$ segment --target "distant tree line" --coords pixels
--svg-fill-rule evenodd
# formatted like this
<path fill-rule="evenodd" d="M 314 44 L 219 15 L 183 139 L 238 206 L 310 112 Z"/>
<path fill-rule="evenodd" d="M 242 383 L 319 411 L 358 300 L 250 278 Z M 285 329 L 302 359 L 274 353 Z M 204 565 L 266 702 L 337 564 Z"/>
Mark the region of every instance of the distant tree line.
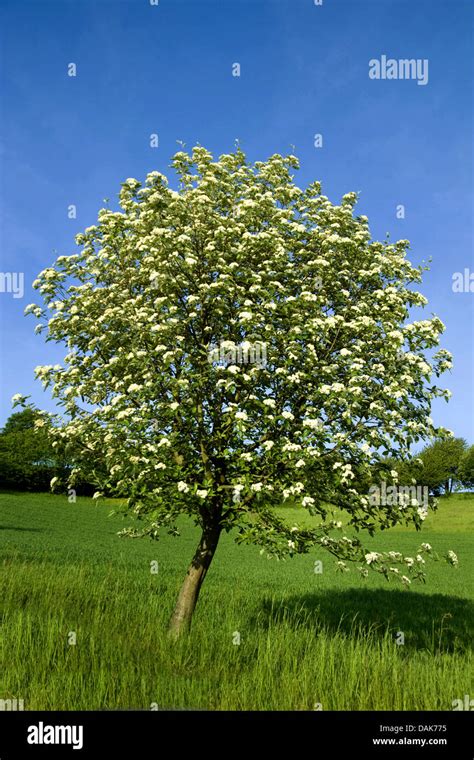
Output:
<path fill-rule="evenodd" d="M 50 491 L 50 481 L 56 476 L 61 480 L 66 478 L 74 463 L 53 449 L 48 430 L 50 423 L 46 415 L 29 407 L 20 412 L 13 413 L 0 431 L 0 488 L 24 491 Z M 77 484 L 77 494 L 90 495 L 95 491 L 94 485 L 85 479 Z"/>
<path fill-rule="evenodd" d="M 387 464 L 397 471 L 400 485 L 416 484 L 427 487 L 433 496 L 449 495 L 455 491 L 464 490 L 470 490 L 474 488 L 474 445 L 468 446 L 464 438 L 452 438 L 435 440 L 409 461 L 401 463 L 395 459 L 387 460 Z"/>
<path fill-rule="evenodd" d="M 29 407 L 20 412 L 13 413 L 0 431 L 0 488 L 27 491 L 49 491 L 51 479 L 56 478 L 65 482 L 74 462 L 69 460 L 65 454 L 53 449 L 47 429 L 51 424 L 47 415 Z M 457 490 L 469 490 L 474 488 L 474 445 L 468 446 L 464 438 L 453 438 L 436 440 L 409 461 L 400 462 L 394 458 L 388 458 L 385 463 L 387 468 L 398 471 L 399 485 L 421 485 L 427 487 L 433 496 L 448 495 Z M 78 494 L 89 495 L 95 491 L 93 472 L 105 468 L 105 463 L 91 462 L 91 477 L 77 483 L 75 487 Z M 375 479 L 370 476 L 357 483 L 359 490 L 368 489 Z"/>

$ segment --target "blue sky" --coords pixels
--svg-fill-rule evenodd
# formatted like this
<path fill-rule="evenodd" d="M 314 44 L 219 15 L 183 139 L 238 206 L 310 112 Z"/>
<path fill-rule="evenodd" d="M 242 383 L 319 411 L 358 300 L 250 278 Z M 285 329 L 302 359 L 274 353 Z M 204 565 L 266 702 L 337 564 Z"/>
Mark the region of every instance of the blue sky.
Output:
<path fill-rule="evenodd" d="M 62 255 L 75 252 L 74 235 L 94 222 L 105 197 L 115 203 L 121 182 L 130 177 L 141 179 L 152 169 L 168 174 L 170 158 L 182 139 L 188 148 L 199 142 L 217 155 L 233 149 L 236 138 L 251 160 L 263 159 L 275 152 L 296 152 L 302 164 L 295 181 L 301 186 L 317 178 L 333 203 L 350 190 L 360 191 L 359 213 L 368 215 L 374 238 L 410 239 L 414 263 L 433 259 L 421 290 L 429 299 L 428 313 L 436 312 L 447 326 L 442 345 L 454 353 L 455 369 L 443 381 L 453 392 L 452 401 L 434 403 L 433 419 L 474 443 L 473 384 L 474 293 L 453 293 L 452 273 L 474 268 L 472 244 L 473 178 L 473 3 L 460 0 L 324 0 L 320 7 L 311 0 L 162 0 L 155 7 L 147 0 L 70 0 L 22 2 L 3 0 L 1 7 L 1 56 L 0 229 L 1 272 L 25 272 L 24 298 L 0 292 L 2 362 L 0 380 L 0 425 L 11 414 L 10 399 L 15 392 L 26 393 L 41 409 L 55 408 L 33 373 L 35 365 L 60 361 L 64 351 L 33 334 L 35 318 L 22 316 L 26 304 L 39 299 L 31 284 L 38 272 Z M 419 86 L 415 80 L 370 80 L 369 60 L 382 57 L 429 59 L 429 83 Z M 159 134 L 159 148 L 149 147 L 151 133 Z M 71 62 L 77 65 L 77 77 L 69 77 L 66 69 Z M 323 134 L 323 148 L 314 148 L 314 134 Z M 77 219 L 68 219 L 68 205 L 77 205 Z M 232 77 L 232 64 L 239 62 L 242 76 Z M 405 205 L 405 219 L 395 216 L 398 204 Z"/>

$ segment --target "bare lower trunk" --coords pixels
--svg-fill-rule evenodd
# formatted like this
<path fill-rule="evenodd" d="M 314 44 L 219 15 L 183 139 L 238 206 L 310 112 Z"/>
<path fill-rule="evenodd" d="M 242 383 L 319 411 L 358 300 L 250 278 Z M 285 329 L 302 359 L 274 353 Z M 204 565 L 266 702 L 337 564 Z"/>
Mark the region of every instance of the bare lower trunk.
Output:
<path fill-rule="evenodd" d="M 199 544 L 189 567 L 178 597 L 169 625 L 169 633 L 175 639 L 182 633 L 189 630 L 193 613 L 197 602 L 201 586 L 216 550 L 220 535 L 221 527 L 217 525 L 209 527 L 204 527 Z"/>

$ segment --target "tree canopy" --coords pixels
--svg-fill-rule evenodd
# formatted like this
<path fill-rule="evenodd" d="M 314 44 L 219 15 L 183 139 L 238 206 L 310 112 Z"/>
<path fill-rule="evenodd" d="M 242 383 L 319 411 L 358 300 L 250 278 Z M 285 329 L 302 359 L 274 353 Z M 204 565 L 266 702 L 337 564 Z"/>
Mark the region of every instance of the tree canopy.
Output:
<path fill-rule="evenodd" d="M 435 441 L 423 449 L 420 455 L 423 465 L 419 478 L 437 495 L 442 491 L 448 495 L 452 492 L 456 484 L 460 482 L 460 468 L 462 459 L 467 447 L 466 440 L 454 437 Z"/>
<path fill-rule="evenodd" d="M 42 413 L 27 407 L 23 411 L 14 413 L 9 417 L 0 433 L 0 483 L 2 487 L 24 490 L 47 490 L 52 477 L 57 475 L 58 471 L 55 454 L 45 426 L 46 424 Z"/>
<path fill-rule="evenodd" d="M 457 475 L 462 485 L 466 488 L 474 488 L 474 445 L 473 445 L 466 449 L 462 456 L 458 466 Z"/>

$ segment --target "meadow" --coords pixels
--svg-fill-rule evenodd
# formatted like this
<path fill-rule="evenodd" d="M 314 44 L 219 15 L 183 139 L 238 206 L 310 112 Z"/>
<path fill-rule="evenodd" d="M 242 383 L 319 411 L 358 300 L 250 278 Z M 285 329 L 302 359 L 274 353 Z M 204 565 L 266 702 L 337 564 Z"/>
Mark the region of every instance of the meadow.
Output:
<path fill-rule="evenodd" d="M 373 550 L 396 549 L 411 557 L 424 540 L 441 554 L 452 548 L 460 559 L 455 569 L 442 562 L 427 562 L 427 582 L 405 589 L 373 573 L 365 580 L 355 571 L 340 574 L 329 554 L 318 550 L 280 563 L 260 555 L 258 547 L 236 545 L 231 534 L 224 534 L 201 593 L 190 634 L 173 644 L 165 633 L 178 590 L 198 539 L 198 528 L 183 518 L 180 537 L 164 536 L 158 541 L 117 537 L 117 532 L 131 522 L 109 514 L 115 502 L 80 497 L 71 505 L 65 496 L 3 492 L 0 496 L 0 699 L 23 699 L 25 710 L 195 709 L 241 710 L 451 710 L 453 701 L 473 693 L 472 675 L 474 495 L 456 495 L 440 501 L 439 511 L 428 517 L 420 533 L 402 527 L 386 531 L 366 542 Z M 301 517 L 293 508 L 280 509 L 294 523 Z M 315 560 L 323 560 L 323 573 L 314 573 Z"/>

